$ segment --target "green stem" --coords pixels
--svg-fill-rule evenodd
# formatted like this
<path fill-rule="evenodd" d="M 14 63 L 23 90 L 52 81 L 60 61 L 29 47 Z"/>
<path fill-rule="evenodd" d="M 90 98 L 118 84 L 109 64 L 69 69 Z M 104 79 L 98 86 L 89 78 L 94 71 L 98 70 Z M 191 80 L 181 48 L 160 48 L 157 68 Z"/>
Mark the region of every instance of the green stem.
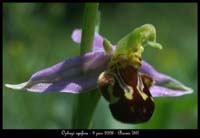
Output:
<path fill-rule="evenodd" d="M 96 22 L 97 18 L 98 10 L 98 5 L 100 4 L 96 3 L 86 3 L 85 6 L 83 20 L 82 34 L 81 49 L 81 54 L 83 54 L 87 52 L 90 52 L 92 48 L 93 41 L 95 29 Z"/>
<path fill-rule="evenodd" d="M 92 120 L 94 112 L 96 108 L 98 102 L 100 98 L 100 93 L 96 90 L 92 90 L 92 91 L 85 93 L 77 95 L 78 96 L 77 99 L 74 112 L 73 118 L 73 122 L 72 127 L 76 129 L 82 129 L 91 128 L 92 124 Z M 95 24 L 97 24 L 98 9 L 98 5 L 100 4 L 94 3 L 86 3 L 85 6 L 83 21 L 82 33 L 81 48 L 81 54 L 83 54 L 92 50 L 92 47 L 95 29 Z"/>

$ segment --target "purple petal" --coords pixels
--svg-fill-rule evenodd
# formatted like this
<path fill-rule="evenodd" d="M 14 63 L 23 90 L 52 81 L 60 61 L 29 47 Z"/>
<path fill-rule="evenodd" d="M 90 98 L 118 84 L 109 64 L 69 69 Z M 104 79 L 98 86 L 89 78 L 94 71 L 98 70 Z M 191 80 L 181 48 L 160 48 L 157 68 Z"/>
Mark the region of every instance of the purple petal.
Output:
<path fill-rule="evenodd" d="M 157 97 L 170 96 L 181 96 L 183 95 L 192 93 L 193 90 L 189 88 L 185 87 L 185 88 L 184 90 L 174 89 L 170 88 L 157 85 L 155 85 L 150 88 L 150 92 L 151 92 L 153 97 Z"/>
<path fill-rule="evenodd" d="M 72 33 L 71 37 L 74 42 L 79 43 L 81 42 L 82 31 L 79 29 L 75 29 Z"/>
<path fill-rule="evenodd" d="M 106 67 L 110 59 L 110 55 L 106 55 L 104 52 L 100 51 L 98 52 L 92 52 L 76 57 L 68 59 L 46 69 L 44 69 L 32 75 L 32 76 L 27 82 L 20 84 L 16 85 L 6 84 L 7 87 L 15 89 L 25 89 L 29 91 L 38 92 L 60 92 L 77 93 L 90 90 L 91 89 L 95 89 L 97 86 L 97 80 L 98 76 Z"/>
<path fill-rule="evenodd" d="M 147 74 L 153 78 L 155 82 L 155 83 L 150 89 L 150 91 L 153 97 L 168 96 L 179 96 L 191 93 L 194 91 L 192 89 L 186 86 L 180 82 L 173 78 L 164 74 L 157 72 L 151 65 L 144 61 L 142 61 L 142 65 L 140 69 L 140 72 Z"/>
<path fill-rule="evenodd" d="M 94 40 L 93 43 L 93 47 L 92 51 L 104 51 L 103 44 L 103 37 L 99 34 L 95 32 Z M 73 41 L 77 43 L 81 43 L 82 31 L 81 29 L 75 29 L 72 34 L 71 37 Z M 114 51 L 115 47 L 113 44 L 113 49 Z"/>

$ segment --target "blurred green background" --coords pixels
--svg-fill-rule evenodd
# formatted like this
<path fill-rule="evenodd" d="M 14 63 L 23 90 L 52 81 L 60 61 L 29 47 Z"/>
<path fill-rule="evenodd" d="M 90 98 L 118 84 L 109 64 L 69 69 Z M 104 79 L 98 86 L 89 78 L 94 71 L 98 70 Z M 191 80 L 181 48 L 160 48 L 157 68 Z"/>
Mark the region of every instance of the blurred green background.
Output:
<path fill-rule="evenodd" d="M 197 129 L 197 34 L 197 4 L 193 3 L 125 3 L 101 3 L 99 8 L 101 12 L 101 20 L 100 33 L 109 39 L 114 44 L 122 37 L 135 28 L 146 23 L 150 23 L 156 26 L 157 32 L 157 40 L 163 45 L 164 49 L 160 51 L 149 47 L 145 48 L 143 58 L 152 64 L 156 69 L 173 77 L 194 89 L 194 94 L 177 97 L 167 97 L 155 98 L 156 108 L 151 120 L 146 123 L 135 125 L 124 124 L 117 121 L 113 118 L 109 110 L 107 102 L 102 97 L 97 107 L 93 120 L 93 128 L 100 129 L 117 128 L 121 129 L 126 128 L 151 129 L 183 129 L 187 128 L 192 129 Z M 3 85 L 6 83 L 17 84 L 25 81 L 34 73 L 40 70 L 53 65 L 58 62 L 73 56 L 79 55 L 80 47 L 71 40 L 71 34 L 74 28 L 81 28 L 84 4 L 76 4 L 70 3 L 66 4 L 60 3 L 54 3 L 50 4 L 46 3 L 26 3 L 3 3 Z M 60 93 L 44 94 L 34 93 L 9 89 L 3 86 L 3 128 L 25 129 L 23 128 L 34 129 L 71 128 L 72 120 L 72 113 L 75 99 L 77 95 Z M 80 114 L 84 114 L 83 110 Z"/>

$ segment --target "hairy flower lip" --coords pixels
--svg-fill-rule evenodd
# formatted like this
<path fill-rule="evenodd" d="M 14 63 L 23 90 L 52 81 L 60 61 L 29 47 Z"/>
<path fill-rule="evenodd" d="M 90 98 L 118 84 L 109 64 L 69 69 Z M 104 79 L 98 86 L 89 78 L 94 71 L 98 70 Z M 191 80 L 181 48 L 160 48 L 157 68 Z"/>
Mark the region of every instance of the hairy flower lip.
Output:
<path fill-rule="evenodd" d="M 19 84 L 15 85 L 9 84 L 5 84 L 6 87 L 14 89 L 25 89 L 29 91 L 36 92 L 59 92 L 76 93 L 85 92 L 91 89 L 97 88 L 97 80 L 100 73 L 104 71 L 110 59 L 111 55 L 105 54 L 103 47 L 103 38 L 99 33 L 95 33 L 92 52 L 87 53 L 80 56 L 68 59 L 57 64 L 51 67 L 44 69 L 33 74 L 31 78 L 26 82 Z M 164 74 L 158 72 L 149 64 L 143 60 L 142 65 L 139 71 L 146 74 L 150 76 L 154 79 L 155 83 L 150 89 L 150 91 L 153 97 L 168 96 L 179 96 L 192 93 L 193 91 L 192 89 L 184 85 L 180 82 L 175 79 Z M 72 38 L 75 43 L 80 43 L 81 39 L 81 29 L 75 29 L 72 34 Z M 112 49 L 115 50 L 115 46 L 113 45 Z"/>

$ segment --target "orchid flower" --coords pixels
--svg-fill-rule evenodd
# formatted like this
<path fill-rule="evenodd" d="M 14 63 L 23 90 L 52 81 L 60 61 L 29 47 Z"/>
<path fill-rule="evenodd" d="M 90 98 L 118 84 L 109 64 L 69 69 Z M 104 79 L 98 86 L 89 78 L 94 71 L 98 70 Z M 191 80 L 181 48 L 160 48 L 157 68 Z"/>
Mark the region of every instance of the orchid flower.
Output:
<path fill-rule="evenodd" d="M 116 45 L 112 45 L 108 40 L 104 38 L 99 34 L 95 32 L 92 51 L 79 56 L 62 61 L 51 67 L 44 69 L 33 74 L 29 80 L 23 83 L 15 85 L 13 84 L 5 84 L 6 87 L 19 90 L 27 90 L 27 91 L 43 93 L 48 92 L 61 92 L 77 94 L 87 92 L 94 89 L 100 89 L 100 91 L 105 98 L 110 104 L 109 106 L 113 116 L 119 121 L 127 123 L 138 123 L 146 121 L 151 117 L 154 110 L 154 103 L 152 97 L 175 96 L 179 96 L 192 93 L 194 91 L 175 79 L 171 77 L 159 72 L 148 63 L 141 59 L 141 55 L 144 50 L 144 47 L 148 45 L 154 47 L 161 48 L 160 44 L 156 42 L 155 29 L 152 25 L 147 24 L 138 28 L 120 40 Z M 81 29 L 75 29 L 72 34 L 72 40 L 76 43 L 81 43 Z"/>

